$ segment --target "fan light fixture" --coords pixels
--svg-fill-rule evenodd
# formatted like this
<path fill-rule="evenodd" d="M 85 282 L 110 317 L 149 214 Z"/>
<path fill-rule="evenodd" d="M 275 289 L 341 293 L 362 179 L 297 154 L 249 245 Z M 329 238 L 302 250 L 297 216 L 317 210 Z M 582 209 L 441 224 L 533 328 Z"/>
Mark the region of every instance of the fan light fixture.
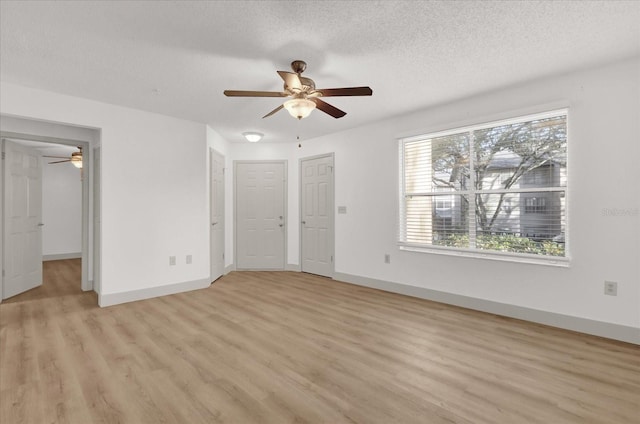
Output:
<path fill-rule="evenodd" d="M 300 119 L 308 117 L 312 111 L 316 108 L 316 103 L 310 100 L 302 98 L 295 98 L 284 102 L 283 107 L 295 118 Z"/>
<path fill-rule="evenodd" d="M 254 132 L 246 132 L 242 133 L 242 134 L 248 142 L 257 142 L 261 140 L 263 136 L 263 134 L 262 133 Z"/>
<path fill-rule="evenodd" d="M 334 118 L 342 118 L 347 113 L 326 102 L 321 98 L 340 96 L 371 96 L 373 92 L 369 86 L 322 89 L 317 89 L 314 81 L 310 78 L 301 76 L 308 64 L 301 60 L 295 60 L 290 64 L 293 72 L 283 71 L 276 71 L 284 82 L 283 91 L 259 91 L 237 90 L 224 90 L 224 95 L 230 97 L 285 97 L 289 99 L 262 117 L 268 118 L 283 109 L 287 110 L 291 116 L 299 120 L 308 116 L 316 108 Z"/>
<path fill-rule="evenodd" d="M 77 168 L 81 168 L 83 167 L 82 158 L 82 153 L 80 152 L 74 152 L 72 154 L 70 162 Z"/>

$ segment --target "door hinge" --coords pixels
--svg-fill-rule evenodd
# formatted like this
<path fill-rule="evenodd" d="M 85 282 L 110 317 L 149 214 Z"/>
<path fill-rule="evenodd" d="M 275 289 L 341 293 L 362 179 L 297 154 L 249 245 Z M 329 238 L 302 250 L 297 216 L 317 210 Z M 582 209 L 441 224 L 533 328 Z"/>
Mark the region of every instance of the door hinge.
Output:
<path fill-rule="evenodd" d="M 3 268 L 2 273 L 3 278 L 5 275 L 5 271 Z"/>
<path fill-rule="evenodd" d="M 224 261 L 225 257 L 225 255 L 223 252 L 222 254 L 222 258 Z"/>
<path fill-rule="evenodd" d="M 334 257 L 333 259 L 333 255 L 330 256 L 331 263 L 333 263 Z"/>
<path fill-rule="evenodd" d="M 1 154 L 1 159 L 4 160 L 5 160 L 6 154 L 7 153 L 3 152 Z"/>

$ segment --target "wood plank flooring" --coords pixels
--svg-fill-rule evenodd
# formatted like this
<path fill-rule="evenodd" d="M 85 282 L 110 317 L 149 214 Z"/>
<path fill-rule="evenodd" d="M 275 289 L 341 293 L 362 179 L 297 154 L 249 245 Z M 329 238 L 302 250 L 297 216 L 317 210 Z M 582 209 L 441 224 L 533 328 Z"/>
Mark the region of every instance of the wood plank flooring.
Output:
<path fill-rule="evenodd" d="M 0 304 L 0 423 L 475 423 L 640 423 L 640 346 L 585 335 L 333 281 L 306 274 L 287 272 L 232 272 L 207 289 L 99 309 L 95 294 L 80 292 L 80 260 L 45 262 L 45 285 Z"/>

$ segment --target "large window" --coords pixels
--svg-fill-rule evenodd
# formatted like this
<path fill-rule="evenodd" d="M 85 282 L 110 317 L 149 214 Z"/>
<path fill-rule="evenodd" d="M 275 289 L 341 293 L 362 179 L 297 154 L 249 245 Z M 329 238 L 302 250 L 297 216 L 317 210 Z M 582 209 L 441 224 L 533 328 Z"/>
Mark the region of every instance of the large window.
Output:
<path fill-rule="evenodd" d="M 420 136 L 400 140 L 400 221 L 399 242 L 402 247 L 429 250 L 433 249 L 488 253 L 499 253 L 509 256 L 557 259 L 565 257 L 567 169 L 567 111 L 562 110 Z"/>

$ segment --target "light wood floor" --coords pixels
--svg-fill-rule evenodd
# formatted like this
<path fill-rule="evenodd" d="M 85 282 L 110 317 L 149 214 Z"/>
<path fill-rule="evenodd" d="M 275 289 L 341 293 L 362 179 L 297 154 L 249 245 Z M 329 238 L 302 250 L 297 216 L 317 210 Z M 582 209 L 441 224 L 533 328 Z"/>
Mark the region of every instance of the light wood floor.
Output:
<path fill-rule="evenodd" d="M 233 272 L 207 289 L 100 309 L 93 293 L 81 293 L 79 260 L 45 262 L 45 285 L 0 304 L 0 423 L 26 423 L 301 423 L 639 423 L 640 411 L 640 346 L 603 339 L 346 284 L 305 274 L 285 272 Z"/>

